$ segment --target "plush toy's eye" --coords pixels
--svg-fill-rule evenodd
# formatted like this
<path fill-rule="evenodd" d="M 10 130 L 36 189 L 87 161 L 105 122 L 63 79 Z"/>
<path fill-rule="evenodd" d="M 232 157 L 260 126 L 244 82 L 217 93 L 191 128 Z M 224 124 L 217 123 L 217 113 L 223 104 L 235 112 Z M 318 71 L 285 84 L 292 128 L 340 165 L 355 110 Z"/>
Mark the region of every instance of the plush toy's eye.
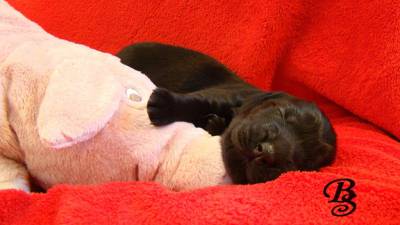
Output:
<path fill-rule="evenodd" d="M 129 101 L 135 102 L 139 102 L 143 99 L 142 98 L 136 90 L 132 88 L 127 88 L 126 91 L 126 95 Z"/>

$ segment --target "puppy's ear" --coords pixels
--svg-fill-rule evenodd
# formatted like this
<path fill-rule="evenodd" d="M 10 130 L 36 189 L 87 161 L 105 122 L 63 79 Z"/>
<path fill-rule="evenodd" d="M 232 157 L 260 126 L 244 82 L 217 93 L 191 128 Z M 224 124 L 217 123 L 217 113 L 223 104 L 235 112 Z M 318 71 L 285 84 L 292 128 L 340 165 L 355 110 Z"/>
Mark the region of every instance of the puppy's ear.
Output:
<path fill-rule="evenodd" d="M 37 124 L 38 132 L 41 139 L 45 144 L 53 148 L 63 148 L 89 139 L 94 136 L 102 129 L 103 129 L 119 107 L 123 91 L 122 85 L 115 79 L 112 72 L 108 69 L 107 64 L 99 61 L 88 59 L 75 59 L 71 60 L 66 60 L 57 66 L 50 79 L 38 113 Z"/>

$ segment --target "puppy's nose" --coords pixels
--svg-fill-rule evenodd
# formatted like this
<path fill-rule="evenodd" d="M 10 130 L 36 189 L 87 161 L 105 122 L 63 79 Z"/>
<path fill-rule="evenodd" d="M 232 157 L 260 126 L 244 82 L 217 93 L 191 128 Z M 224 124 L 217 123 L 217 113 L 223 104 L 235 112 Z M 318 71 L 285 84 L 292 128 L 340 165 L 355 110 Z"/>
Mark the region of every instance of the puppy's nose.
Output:
<path fill-rule="evenodd" d="M 257 146 L 253 151 L 254 156 L 258 159 L 263 161 L 269 164 L 272 164 L 274 160 L 274 149 L 272 144 L 268 143 L 258 144 Z"/>

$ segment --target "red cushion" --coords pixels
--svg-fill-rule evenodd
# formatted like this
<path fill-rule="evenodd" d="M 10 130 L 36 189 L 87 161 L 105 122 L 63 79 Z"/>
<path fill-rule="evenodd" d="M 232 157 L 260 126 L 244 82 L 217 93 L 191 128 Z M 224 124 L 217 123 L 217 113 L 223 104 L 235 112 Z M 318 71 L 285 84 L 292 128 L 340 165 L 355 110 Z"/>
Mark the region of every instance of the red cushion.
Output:
<path fill-rule="evenodd" d="M 252 83 L 263 88 L 283 89 L 318 102 L 331 119 L 338 134 L 338 156 L 333 166 L 325 168 L 320 172 L 293 172 L 285 174 L 275 181 L 257 185 L 214 187 L 196 191 L 181 193 L 169 192 L 154 183 L 117 183 L 94 186 L 61 186 L 51 189 L 48 193 L 28 195 L 20 192 L 0 192 L 0 224 L 135 224 L 139 222 L 149 224 L 361 224 L 400 224 L 398 213 L 400 209 L 400 145 L 377 128 L 383 128 L 400 138 L 399 43 L 398 25 L 400 4 L 395 1 L 316 1 L 284 0 L 278 1 L 236 0 L 220 2 L 214 1 L 143 1 L 74 0 L 62 1 L 40 0 L 9 0 L 18 10 L 56 36 L 88 45 L 97 49 L 113 53 L 125 45 L 138 41 L 157 41 L 180 45 L 202 51 L 219 59 Z M 336 203 L 329 203 L 323 194 L 323 188 L 331 180 L 344 177 L 352 178 L 356 183 L 355 189 L 357 209 L 353 214 L 343 217 L 333 217 L 330 211 Z M 343 109 L 349 110 L 357 116 L 352 115 Z M 367 124 L 366 119 L 376 125 Z"/>
<path fill-rule="evenodd" d="M 282 66 L 285 79 L 292 79 L 301 83 L 323 95 L 355 114 L 379 126 L 400 138 L 400 33 L 399 29 L 400 13 L 400 1 L 354 1 L 340 0 L 325 4 L 317 4 L 310 8 L 309 12 L 313 15 L 291 49 Z"/>

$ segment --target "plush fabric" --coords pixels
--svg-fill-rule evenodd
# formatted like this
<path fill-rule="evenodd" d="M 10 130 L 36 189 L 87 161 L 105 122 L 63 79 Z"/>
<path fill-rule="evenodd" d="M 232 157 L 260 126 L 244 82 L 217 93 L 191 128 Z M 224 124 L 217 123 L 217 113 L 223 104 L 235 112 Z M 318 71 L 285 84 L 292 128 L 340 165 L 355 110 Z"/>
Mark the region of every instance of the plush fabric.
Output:
<path fill-rule="evenodd" d="M 29 194 L 9 190 L 0 193 L 0 224 L 124 224 L 361 224 L 400 224 L 399 214 L 400 206 L 400 144 L 381 130 L 385 130 L 400 138 L 399 111 L 399 27 L 400 5 L 399 1 L 302 1 L 298 0 L 276 1 L 165 1 L 98 1 L 9 0 L 18 10 L 56 36 L 84 44 L 103 51 L 114 53 L 123 46 L 136 41 L 158 41 L 180 45 L 202 51 L 219 59 L 252 83 L 263 88 L 281 89 L 317 101 L 331 119 L 338 136 L 338 154 L 335 163 L 319 172 L 290 172 L 271 182 L 256 185 L 211 187 L 195 191 L 176 193 L 154 183 L 111 183 L 94 186 L 57 186 L 45 194 Z M 357 208 L 353 214 L 343 217 L 332 217 L 331 210 L 336 203 L 329 203 L 323 194 L 324 186 L 332 180 L 345 177 L 353 179 L 356 183 L 355 187 Z"/>
<path fill-rule="evenodd" d="M 78 184 L 95 184 L 114 181 L 154 181 L 162 184 L 172 190 L 181 191 L 229 183 L 223 163 L 219 136 L 213 137 L 204 130 L 188 123 L 178 122 L 160 128 L 152 125 L 147 114 L 147 102 L 155 86 L 145 75 L 121 63 L 117 57 L 51 36 L 2 1 L 0 5 L 0 49 L 5 49 L 0 56 L 0 72 L 1 90 L 0 95 L 1 129 L 7 132 L 5 137 L 0 137 L 0 189 L 16 188 L 25 190 L 29 189 L 27 172 L 42 188 L 47 189 L 59 183 Z"/>

